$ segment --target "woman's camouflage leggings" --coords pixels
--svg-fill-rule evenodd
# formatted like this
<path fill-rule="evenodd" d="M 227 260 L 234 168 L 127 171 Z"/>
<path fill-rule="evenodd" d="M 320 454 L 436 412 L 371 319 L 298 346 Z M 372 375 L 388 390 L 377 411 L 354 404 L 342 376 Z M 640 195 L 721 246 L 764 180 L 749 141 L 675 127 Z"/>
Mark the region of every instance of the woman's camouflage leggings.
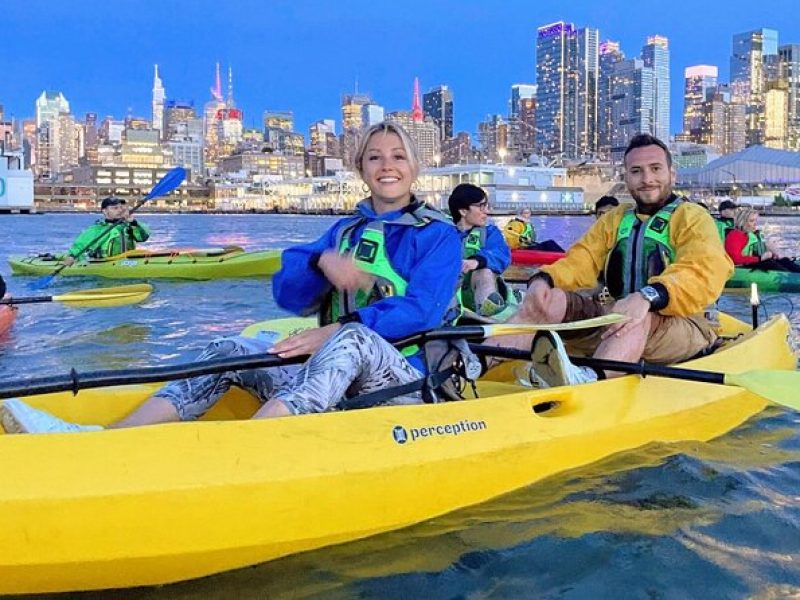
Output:
<path fill-rule="evenodd" d="M 343 398 L 409 383 L 422 378 L 422 374 L 405 359 L 401 353 L 372 330 L 358 323 L 348 323 L 340 329 L 304 364 L 240 371 L 231 371 L 171 382 L 154 395 L 168 400 L 174 405 L 181 420 L 193 420 L 202 416 L 234 385 L 247 390 L 263 403 L 271 399 L 279 400 L 294 414 L 322 412 L 334 409 Z M 210 343 L 199 357 L 197 361 L 234 357 L 266 352 L 271 344 L 258 339 L 238 336 L 216 340 Z M 420 393 L 392 398 L 388 404 L 412 404 L 421 402 Z"/>

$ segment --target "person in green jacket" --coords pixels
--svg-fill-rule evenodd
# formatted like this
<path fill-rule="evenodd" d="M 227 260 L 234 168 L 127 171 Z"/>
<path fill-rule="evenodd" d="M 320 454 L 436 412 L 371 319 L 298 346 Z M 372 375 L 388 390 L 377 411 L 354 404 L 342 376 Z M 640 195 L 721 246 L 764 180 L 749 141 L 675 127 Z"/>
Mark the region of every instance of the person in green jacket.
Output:
<path fill-rule="evenodd" d="M 94 258 L 104 258 L 135 249 L 137 242 L 145 242 L 150 236 L 149 229 L 143 224 L 139 223 L 129 211 L 125 199 L 114 197 L 107 197 L 102 200 L 101 207 L 104 219 L 100 219 L 81 233 L 74 242 L 63 259 L 64 263 L 69 266 L 75 263 L 77 259 L 83 256 Z"/>
<path fill-rule="evenodd" d="M 721 239 L 724 243 L 726 235 L 729 230 L 734 228 L 734 220 L 738 207 L 733 201 L 725 200 L 720 203 L 718 208 L 719 216 L 715 218 L 715 224 Z"/>

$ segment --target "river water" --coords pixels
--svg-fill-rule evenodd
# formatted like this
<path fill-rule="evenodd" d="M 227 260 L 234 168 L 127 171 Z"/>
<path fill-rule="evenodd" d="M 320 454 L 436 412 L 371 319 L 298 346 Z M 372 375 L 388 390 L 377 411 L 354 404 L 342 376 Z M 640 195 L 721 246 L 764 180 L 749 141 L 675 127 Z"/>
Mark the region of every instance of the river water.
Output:
<path fill-rule="evenodd" d="M 225 574 L 170 586 L 114 592 L 113 598 L 601 598 L 800 598 L 800 415 L 772 407 L 725 436 L 709 443 L 654 444 L 536 484 L 507 496 L 406 529 Z M 0 375 L 4 380 L 67 373 L 72 366 L 82 370 L 129 368 L 190 361 L 211 337 L 238 333 L 248 323 L 286 315 L 272 302 L 270 281 L 263 278 L 206 282 L 152 281 L 156 290 L 143 305 L 105 309 L 74 309 L 55 303 L 22 306 L 15 327 L 0 342 Z M 248 249 L 281 248 L 318 237 L 332 222 L 332 217 L 275 215 L 146 215 L 153 232 L 149 246 L 206 247 L 236 244 Z M 10 276 L 7 255 L 63 250 L 93 218 L 87 215 L 0 215 L 0 270 L 14 296 L 39 295 L 29 288 L 32 278 Z M 566 248 L 590 225 L 591 217 L 534 217 L 540 239 L 553 238 Z M 763 219 L 762 229 L 789 255 L 799 255 L 800 217 Z M 796 344 L 800 327 L 800 294 L 765 294 L 763 313 L 790 313 Z M 122 281 L 58 278 L 45 293 L 57 294 L 85 287 L 114 286 Z M 720 307 L 748 320 L 750 309 L 743 296 L 724 296 Z M 79 597 L 110 597 L 106 594 L 84 594 Z"/>

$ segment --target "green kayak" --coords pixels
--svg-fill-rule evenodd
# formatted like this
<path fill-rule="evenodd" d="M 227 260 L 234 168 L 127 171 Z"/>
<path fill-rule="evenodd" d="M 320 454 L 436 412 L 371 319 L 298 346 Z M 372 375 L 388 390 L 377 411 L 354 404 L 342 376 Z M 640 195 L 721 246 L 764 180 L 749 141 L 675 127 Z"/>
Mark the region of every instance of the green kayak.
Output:
<path fill-rule="evenodd" d="M 280 269 L 281 251 L 275 250 L 248 252 L 237 246 L 221 248 L 195 249 L 168 249 L 154 250 L 138 249 L 103 259 L 94 259 L 78 262 L 60 272 L 61 276 L 91 276 L 117 279 L 138 278 L 168 278 L 202 280 L 245 277 L 270 276 Z M 15 275 L 49 275 L 63 263 L 53 255 L 25 256 L 11 256 L 8 261 Z"/>
<path fill-rule="evenodd" d="M 781 292 L 796 293 L 800 292 L 800 273 L 785 271 L 768 271 L 764 270 L 750 269 L 743 267 L 737 267 L 734 274 L 727 282 L 725 286 L 726 290 L 735 290 L 745 288 L 749 289 L 752 283 L 756 283 L 760 292 Z"/>

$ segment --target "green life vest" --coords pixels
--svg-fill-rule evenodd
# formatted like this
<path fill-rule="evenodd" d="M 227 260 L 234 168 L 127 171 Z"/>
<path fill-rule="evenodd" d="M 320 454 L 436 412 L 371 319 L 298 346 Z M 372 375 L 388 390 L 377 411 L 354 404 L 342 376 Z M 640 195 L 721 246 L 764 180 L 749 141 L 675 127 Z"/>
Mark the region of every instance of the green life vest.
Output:
<path fill-rule="evenodd" d="M 424 227 L 434 221 L 440 221 L 452 226 L 452 221 L 438 211 L 424 205 L 420 205 L 412 211 L 405 212 L 397 218 L 389 221 L 374 220 L 366 224 L 360 238 L 352 250 L 352 255 L 355 263 L 361 270 L 374 276 L 376 281 L 369 291 L 359 290 L 354 293 L 332 289 L 323 302 L 320 313 L 320 325 L 325 325 L 335 322 L 341 317 L 381 299 L 393 296 L 404 296 L 409 283 L 393 267 L 386 251 L 384 225 L 397 225 L 415 227 Z M 341 255 L 351 251 L 350 235 L 367 220 L 361 217 L 349 225 L 341 228 L 337 234 L 336 245 Z M 461 313 L 461 309 L 454 296 L 445 314 L 444 325 L 453 325 Z M 418 345 L 404 347 L 401 351 L 404 356 L 411 356 L 420 350 Z"/>
<path fill-rule="evenodd" d="M 753 232 L 747 232 L 747 244 L 741 253 L 746 256 L 750 256 L 761 257 L 767 250 L 766 244 L 761 236 L 760 232 L 757 231 Z"/>
<path fill-rule="evenodd" d="M 486 227 L 480 227 L 476 226 L 471 229 L 463 240 L 463 250 L 462 254 L 465 259 L 469 259 L 480 251 L 484 246 L 486 241 L 487 233 Z"/>
<path fill-rule="evenodd" d="M 727 231 L 734 227 L 734 223 L 733 219 L 727 218 L 715 218 L 715 224 L 721 239 L 724 242 Z"/>
<path fill-rule="evenodd" d="M 523 225 L 523 229 L 519 236 L 520 246 L 529 246 L 535 243 L 536 239 L 535 229 L 530 222 L 514 217 L 511 222 L 518 222 Z"/>
<path fill-rule="evenodd" d="M 612 297 L 619 299 L 639 289 L 647 284 L 649 278 L 661 274 L 674 259 L 675 251 L 670 242 L 670 221 L 674 212 L 684 199 L 676 199 L 666 205 L 644 222 L 637 217 L 635 208 L 627 209 L 618 227 L 615 245 L 609 254 L 605 264 L 604 281 Z"/>

